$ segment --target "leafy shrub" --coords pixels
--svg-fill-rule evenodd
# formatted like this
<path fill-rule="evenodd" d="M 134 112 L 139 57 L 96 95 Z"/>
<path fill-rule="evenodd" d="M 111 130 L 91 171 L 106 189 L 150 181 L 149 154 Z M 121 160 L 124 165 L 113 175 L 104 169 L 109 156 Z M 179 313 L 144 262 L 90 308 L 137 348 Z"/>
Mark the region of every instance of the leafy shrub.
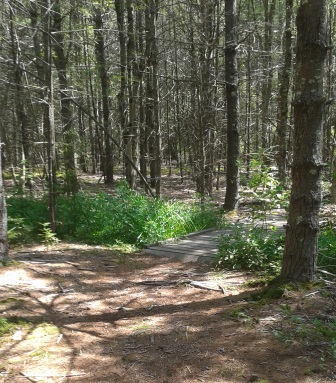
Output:
<path fill-rule="evenodd" d="M 284 247 L 284 238 L 275 232 L 266 233 L 265 230 L 258 228 L 252 228 L 248 230 L 241 228 L 235 228 L 230 236 L 222 236 L 219 241 L 219 251 L 217 261 L 217 266 L 220 268 L 227 268 L 235 270 L 244 269 L 246 270 L 275 272 L 279 269 Z"/>
<path fill-rule="evenodd" d="M 49 219 L 47 203 L 45 200 L 31 197 L 16 196 L 18 197 L 11 197 L 7 199 L 8 221 L 8 236 L 11 243 L 28 243 L 37 241 L 41 226 L 40 222 L 47 222 Z"/>
<path fill-rule="evenodd" d="M 254 271 L 265 271 L 270 273 L 279 271 L 283 254 L 285 237 L 274 231 L 268 234 L 265 230 L 258 228 L 252 228 L 248 230 L 235 225 L 230 236 L 222 236 L 219 241 L 219 250 L 217 258 L 217 267 L 231 269 L 235 270 L 242 269 Z M 331 228 L 321 230 L 319 237 L 317 264 L 320 269 L 335 273 L 336 267 L 336 231 Z"/>

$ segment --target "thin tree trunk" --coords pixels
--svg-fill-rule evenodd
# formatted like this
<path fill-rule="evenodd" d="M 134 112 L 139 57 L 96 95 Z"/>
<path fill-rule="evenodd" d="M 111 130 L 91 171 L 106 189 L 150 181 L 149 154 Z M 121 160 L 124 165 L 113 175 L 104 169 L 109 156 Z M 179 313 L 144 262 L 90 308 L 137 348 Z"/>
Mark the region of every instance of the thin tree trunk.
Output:
<path fill-rule="evenodd" d="M 158 4 L 157 0 L 147 0 L 145 13 L 146 29 L 146 69 L 147 73 L 146 80 L 146 122 L 149 133 L 149 149 L 151 157 L 150 169 L 151 177 L 151 186 L 155 188 L 156 196 L 160 198 L 161 186 L 161 163 L 162 159 L 161 154 L 161 131 L 159 117 L 159 104 L 158 81 L 158 63 L 156 37 L 156 22 L 158 10 Z"/>
<path fill-rule="evenodd" d="M 132 160 L 134 164 L 138 165 L 138 152 L 139 142 L 138 144 L 139 133 L 137 117 L 137 104 L 139 87 L 139 83 L 136 58 L 136 51 L 134 28 L 134 24 L 132 0 L 127 0 L 127 10 L 128 32 L 127 57 L 128 82 L 129 114 L 129 120 L 127 132 L 127 136 L 126 151 L 128 155 Z M 131 188 L 135 190 L 136 184 L 136 173 L 130 163 L 126 159 L 126 178 Z"/>
<path fill-rule="evenodd" d="M 105 49 L 105 43 L 103 27 L 103 16 L 100 8 L 96 7 L 94 11 L 95 33 L 96 40 L 95 45 L 95 50 L 101 89 L 102 101 L 102 107 L 103 123 L 105 131 L 110 132 L 110 118 L 109 95 L 109 80 L 107 71 L 107 67 Z M 105 145 L 104 156 L 104 163 L 103 163 L 105 182 L 107 184 L 112 184 L 114 177 L 114 169 L 112 148 L 112 144 L 108 134 L 104 134 L 104 141 Z"/>
<path fill-rule="evenodd" d="M 47 146 L 48 166 L 48 180 L 49 202 L 49 211 L 50 227 L 53 232 L 56 232 L 56 195 L 55 191 L 56 177 L 56 161 L 55 138 L 54 113 L 53 104 L 53 86 L 52 63 L 51 38 L 51 4 L 50 0 L 44 0 L 43 15 L 44 13 L 43 22 L 44 30 L 43 35 L 44 57 L 45 94 L 44 105 L 44 126 L 47 134 L 48 142 Z"/>
<path fill-rule="evenodd" d="M 14 15 L 11 6 L 9 11 L 10 17 L 10 32 L 12 48 L 12 56 L 14 67 L 14 78 L 16 91 L 15 96 L 15 105 L 16 119 L 20 134 L 21 138 L 20 143 L 19 152 L 21 152 L 21 170 L 20 168 L 21 174 L 20 181 L 22 189 L 26 188 L 25 187 L 26 167 L 26 162 L 29 158 L 29 141 L 27 127 L 28 129 L 28 120 L 26 112 L 26 109 L 23 97 L 24 97 L 24 87 L 22 81 L 22 69 L 20 61 L 20 48 L 18 39 L 14 25 Z"/>
<path fill-rule="evenodd" d="M 233 210 L 237 207 L 239 196 L 239 168 L 238 164 L 240 151 L 238 110 L 238 76 L 237 53 L 237 41 L 236 0 L 227 0 L 225 4 L 225 67 L 226 89 L 227 111 L 227 177 L 226 192 L 224 208 L 227 210 Z"/>
<path fill-rule="evenodd" d="M 285 29 L 283 39 L 283 54 L 284 58 L 283 67 L 280 76 L 279 101 L 278 106 L 277 140 L 278 152 L 276 159 L 279 173 L 279 179 L 282 184 L 285 184 L 286 176 L 287 149 L 286 142 L 288 119 L 288 99 L 290 83 L 292 62 L 292 24 L 293 0 L 286 0 L 286 12 Z"/>
<path fill-rule="evenodd" d="M 273 22 L 275 11 L 276 0 L 265 0 L 264 3 L 265 23 L 264 32 L 265 39 L 264 44 L 264 80 L 262 86 L 262 97 L 261 118 L 262 140 L 262 148 L 267 149 L 270 143 L 269 140 L 269 125 L 268 121 L 269 115 L 269 110 L 272 88 L 273 71 L 272 66 L 272 56 L 273 34 Z M 266 158 L 266 163 L 270 160 Z"/>
<path fill-rule="evenodd" d="M 6 204 L 5 193 L 2 174 L 2 159 L 3 153 L 2 149 L 3 145 L 1 131 L 0 133 L 0 262 L 4 263 L 9 261 L 8 242 L 7 218 L 7 213 Z"/>
<path fill-rule="evenodd" d="M 126 99 L 127 95 L 127 59 L 126 44 L 125 15 L 125 4 L 124 0 L 114 0 L 115 8 L 117 19 L 118 30 L 119 46 L 120 74 L 120 88 L 118 95 L 118 115 L 125 148 L 128 147 L 129 135 L 127 131 L 127 103 Z M 131 166 L 129 162 L 125 156 L 124 160 L 125 164 L 126 179 L 130 185 L 131 177 Z"/>
<path fill-rule="evenodd" d="M 67 70 L 68 64 L 68 59 L 65 52 L 65 45 L 62 27 L 62 17 L 60 0 L 55 0 L 54 7 L 52 15 L 53 19 L 53 36 L 54 42 L 53 47 L 55 54 L 54 61 L 58 76 L 59 81 L 61 104 L 61 110 L 62 130 L 64 142 L 63 150 L 64 154 L 65 180 L 65 190 L 68 195 L 77 193 L 79 189 L 76 170 L 75 159 L 75 141 L 76 135 L 72 123 L 73 118 L 72 113 L 70 96 L 68 92 L 69 87 L 68 82 Z"/>

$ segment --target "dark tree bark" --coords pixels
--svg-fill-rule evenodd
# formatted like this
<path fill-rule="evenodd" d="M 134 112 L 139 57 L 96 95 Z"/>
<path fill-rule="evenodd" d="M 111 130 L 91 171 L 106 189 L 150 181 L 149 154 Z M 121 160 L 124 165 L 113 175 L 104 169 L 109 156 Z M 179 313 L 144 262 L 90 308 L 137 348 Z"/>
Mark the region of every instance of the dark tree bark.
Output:
<path fill-rule="evenodd" d="M 99 76 L 102 96 L 102 109 L 104 132 L 104 140 L 105 146 L 103 166 L 105 181 L 106 184 L 112 184 L 114 179 L 114 170 L 113 161 L 112 144 L 108 133 L 110 132 L 110 118 L 109 95 L 110 90 L 106 59 L 104 34 L 103 15 L 101 10 L 99 7 L 95 7 L 94 12 L 95 34 L 96 39 L 95 44 L 95 50 Z"/>
<path fill-rule="evenodd" d="M 323 95 L 323 86 L 324 64 L 327 51 L 326 38 L 327 0 L 306 0 L 301 2 L 297 17 L 297 44 L 295 78 L 294 120 L 294 154 L 292 172 L 292 187 L 284 253 L 281 276 L 284 280 L 301 281 L 309 281 L 314 279 L 315 274 L 319 223 L 318 219 L 321 200 L 322 149 L 323 143 L 322 125 L 325 102 Z"/>
<path fill-rule="evenodd" d="M 286 163 L 287 157 L 286 138 L 288 119 L 288 98 L 291 75 L 292 59 L 292 24 L 293 4 L 293 0 L 286 0 L 286 6 L 285 29 L 283 39 L 283 53 L 284 61 L 280 76 L 279 100 L 278 109 L 277 138 L 278 152 L 276 157 L 279 174 L 279 179 L 283 185 L 286 179 Z"/>
<path fill-rule="evenodd" d="M 65 189 L 68 195 L 77 193 L 79 189 L 76 170 L 75 159 L 75 144 L 76 134 L 72 123 L 73 119 L 71 107 L 71 101 L 69 93 L 68 76 L 68 58 L 65 48 L 65 44 L 62 26 L 62 13 L 60 0 L 55 0 L 54 5 L 54 12 L 52 13 L 54 38 L 53 48 L 55 53 L 54 61 L 58 76 L 59 82 L 61 105 L 61 110 L 62 130 L 64 142 L 64 149 L 65 185 Z"/>
<path fill-rule="evenodd" d="M 44 64 L 44 109 L 43 120 L 48 142 L 47 146 L 48 166 L 48 181 L 49 203 L 49 209 L 50 227 L 53 232 L 56 232 L 56 194 L 55 190 L 56 178 L 56 147 L 55 136 L 54 115 L 53 92 L 52 54 L 51 47 L 52 47 L 51 38 L 51 16 L 52 8 L 50 0 L 45 0 L 42 5 L 43 23 L 44 32 L 43 30 Z"/>
<path fill-rule="evenodd" d="M 272 56 L 273 34 L 273 23 L 275 12 L 276 0 L 264 0 L 264 13 L 265 17 L 264 30 L 264 79 L 262 83 L 261 94 L 262 94 L 261 117 L 262 141 L 261 139 L 262 148 L 267 149 L 270 145 L 269 128 L 269 124 L 268 120 L 269 116 L 270 102 L 272 90 L 273 71 Z M 266 157 L 265 160 L 267 162 L 269 161 Z"/>
<path fill-rule="evenodd" d="M 161 189 L 161 167 L 162 163 L 161 144 L 161 131 L 159 117 L 159 103 L 158 80 L 158 56 L 156 36 L 156 24 L 158 13 L 158 0 L 146 0 L 145 19 L 145 35 L 146 47 L 145 51 L 146 63 L 146 119 L 147 131 L 149 135 L 148 144 L 149 153 L 151 157 L 150 169 L 151 185 L 155 189 L 157 197 L 160 197 Z"/>
<path fill-rule="evenodd" d="M 120 71 L 120 89 L 118 95 L 118 116 L 120 124 L 122 135 L 123 133 L 124 146 L 126 147 L 128 143 L 127 124 L 127 100 L 126 102 L 127 94 L 127 57 L 126 44 L 125 15 L 125 4 L 124 0 L 115 0 L 115 8 L 117 20 L 118 29 L 119 47 Z M 130 173 L 131 175 L 130 165 L 129 161 L 125 158 L 126 179 L 130 182 Z"/>
<path fill-rule="evenodd" d="M 225 65 L 226 87 L 227 119 L 227 180 L 225 201 L 224 208 L 227 210 L 234 210 L 238 204 L 239 192 L 239 168 L 238 163 L 240 151 L 238 116 L 238 76 L 237 53 L 237 45 L 236 0 L 227 0 L 225 3 Z"/>
<path fill-rule="evenodd" d="M 17 125 L 21 134 L 20 144 L 18 151 L 21 152 L 21 163 L 20 167 L 21 173 L 21 186 L 24 190 L 26 175 L 26 163 L 30 158 L 29 154 L 30 150 L 29 144 L 28 125 L 28 118 L 26 110 L 26 106 L 24 100 L 24 92 L 22 62 L 21 64 L 20 53 L 21 51 L 15 27 L 14 15 L 11 7 L 9 11 L 10 19 L 10 29 L 12 56 L 14 71 L 14 78 L 16 91 L 15 96 L 15 108 Z"/>
<path fill-rule="evenodd" d="M 138 108 L 138 103 L 139 81 L 137 68 L 136 49 L 132 0 L 126 0 L 127 14 L 127 24 L 128 26 L 127 31 L 128 35 L 127 52 L 128 90 L 129 118 L 125 139 L 126 137 L 125 146 L 126 152 L 131 159 L 132 157 L 132 161 L 138 168 L 139 129 L 138 126 L 138 116 L 137 112 Z M 126 158 L 126 179 L 129 185 L 134 190 L 136 186 L 136 173 L 130 162 Z"/>

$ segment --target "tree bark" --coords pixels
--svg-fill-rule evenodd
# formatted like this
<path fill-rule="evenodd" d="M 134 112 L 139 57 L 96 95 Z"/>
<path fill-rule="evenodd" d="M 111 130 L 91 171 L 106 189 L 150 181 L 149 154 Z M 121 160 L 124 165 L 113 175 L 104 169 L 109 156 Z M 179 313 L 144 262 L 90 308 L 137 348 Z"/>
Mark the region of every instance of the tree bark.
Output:
<path fill-rule="evenodd" d="M 285 29 L 283 39 L 283 53 L 284 61 L 280 76 L 280 86 L 279 91 L 278 112 L 277 135 L 278 152 L 276 157 L 279 175 L 279 179 L 282 184 L 285 184 L 286 177 L 287 157 L 286 138 L 288 119 L 288 98 L 291 75 L 292 59 L 292 24 L 293 4 L 293 0 L 286 0 L 286 6 Z"/>
<path fill-rule="evenodd" d="M 268 120 L 269 114 L 270 102 L 272 90 L 273 71 L 272 60 L 273 30 L 273 23 L 275 11 L 276 0 L 264 0 L 264 12 L 265 16 L 264 31 L 264 79 L 261 91 L 262 95 L 261 118 L 261 124 L 262 134 L 261 141 L 263 149 L 268 149 L 270 145 L 269 128 L 269 124 Z M 269 162 L 269 158 L 265 158 L 265 162 Z"/>
<path fill-rule="evenodd" d="M 126 0 L 127 14 L 127 22 L 128 26 L 127 31 L 128 35 L 127 54 L 128 86 L 128 93 L 129 115 L 128 127 L 126 134 L 125 148 L 128 155 L 136 166 L 138 166 L 138 162 L 139 134 L 137 109 L 138 105 L 137 100 L 138 100 L 139 82 L 137 67 L 136 50 L 134 27 L 134 22 L 132 0 Z M 126 179 L 131 189 L 135 189 L 136 185 L 136 175 L 137 175 L 129 161 L 126 158 Z"/>
<path fill-rule="evenodd" d="M 55 135 L 54 116 L 53 93 L 53 83 L 51 41 L 51 4 L 50 0 L 44 0 L 43 9 L 44 18 L 43 23 L 44 30 L 43 35 L 44 57 L 44 113 L 43 118 L 45 130 L 47 134 L 48 143 L 47 144 L 48 168 L 48 181 L 49 203 L 49 209 L 50 227 L 53 232 L 56 232 L 56 195 L 55 191 L 56 177 L 56 150 Z"/>
<path fill-rule="evenodd" d="M 146 55 L 146 121 L 149 137 L 148 141 L 149 147 L 149 153 L 151 157 L 150 168 L 151 182 L 151 186 L 155 188 L 156 196 L 160 198 L 161 188 L 161 164 L 162 160 L 161 153 L 161 131 L 159 117 L 159 104 L 158 81 L 158 55 L 156 37 L 156 24 L 158 12 L 158 0 L 146 0 L 145 18 L 146 42 L 145 57 Z"/>
<path fill-rule="evenodd" d="M 327 0 L 302 0 L 297 14 L 297 44 L 295 77 L 294 122 L 294 154 L 292 172 L 292 186 L 284 254 L 281 275 L 283 279 L 295 281 L 309 281 L 314 279 L 316 266 L 317 246 L 319 226 L 319 212 L 321 201 L 321 175 L 323 167 L 322 160 L 323 132 L 322 126 L 325 101 L 323 94 L 323 86 L 324 64 L 327 51 L 326 36 Z"/>
<path fill-rule="evenodd" d="M 225 67 L 226 89 L 227 117 L 227 167 L 226 192 L 224 208 L 227 210 L 233 210 L 237 207 L 239 196 L 239 168 L 238 164 L 240 151 L 239 126 L 239 122 L 238 109 L 239 105 L 238 96 L 238 76 L 237 53 L 237 43 L 236 0 L 227 0 L 225 3 Z"/>
<path fill-rule="evenodd" d="M 0 136 L 0 262 L 4 263 L 9 261 L 8 242 L 7 218 L 7 213 L 5 195 L 2 173 L 2 148 L 3 144 L 1 134 Z"/>
<path fill-rule="evenodd" d="M 110 132 L 110 118 L 109 95 L 109 91 L 110 91 L 105 50 L 105 42 L 103 28 L 103 16 L 100 7 L 95 7 L 94 11 L 95 33 L 96 40 L 95 43 L 95 50 L 102 96 L 102 110 L 104 130 L 106 132 Z M 104 134 L 104 139 L 105 147 L 103 164 L 105 181 L 106 184 L 112 184 L 114 179 L 114 168 L 113 161 L 112 144 L 108 134 Z"/>
<path fill-rule="evenodd" d="M 53 47 L 55 54 L 54 61 L 58 76 L 61 102 L 61 110 L 62 130 L 64 142 L 64 149 L 65 185 L 65 190 L 68 195 L 77 193 L 79 189 L 76 170 L 75 159 L 75 139 L 76 135 L 73 127 L 72 121 L 73 119 L 70 100 L 67 70 L 68 64 L 68 58 L 66 54 L 64 38 L 62 28 L 62 22 L 61 5 L 60 0 L 55 0 L 54 4 L 53 21 L 53 32 L 55 32 L 53 36 L 54 42 Z"/>

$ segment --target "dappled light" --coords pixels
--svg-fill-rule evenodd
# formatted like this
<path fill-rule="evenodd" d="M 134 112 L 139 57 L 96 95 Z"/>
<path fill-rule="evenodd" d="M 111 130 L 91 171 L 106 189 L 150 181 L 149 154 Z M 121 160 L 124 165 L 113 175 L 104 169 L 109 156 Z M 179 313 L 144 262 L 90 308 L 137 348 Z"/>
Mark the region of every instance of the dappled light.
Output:
<path fill-rule="evenodd" d="M 0 348 L 2 363 L 1 382 L 18 382 L 25 377 L 36 382 L 81 382 L 85 381 L 106 382 L 192 382 L 196 381 L 217 382 L 247 382 L 256 377 L 272 382 L 294 381 L 300 383 L 326 382 L 335 377 L 334 364 L 328 346 L 322 343 L 312 344 L 293 340 L 290 332 L 286 329 L 289 318 L 299 317 L 301 308 L 307 307 L 306 315 L 324 315 L 333 308 L 333 302 L 322 298 L 317 287 L 312 293 L 289 291 L 279 300 L 269 300 L 267 305 L 250 302 L 250 294 L 262 291 L 257 287 L 248 287 L 253 275 L 245 272 L 210 271 L 207 266 L 194 263 L 185 263 L 158 257 L 153 258 L 141 253 L 126 254 L 122 257 L 109 248 L 59 244 L 45 251 L 17 252 L 12 255 L 19 265 L 1 270 L 0 309 L 8 317 L 23 317 L 27 322 L 16 325 L 5 337 Z M 194 287 L 183 283 L 187 276 L 195 280 L 219 283 L 224 287 L 224 291 L 215 291 Z M 316 369 L 309 374 L 308 369 Z"/>

